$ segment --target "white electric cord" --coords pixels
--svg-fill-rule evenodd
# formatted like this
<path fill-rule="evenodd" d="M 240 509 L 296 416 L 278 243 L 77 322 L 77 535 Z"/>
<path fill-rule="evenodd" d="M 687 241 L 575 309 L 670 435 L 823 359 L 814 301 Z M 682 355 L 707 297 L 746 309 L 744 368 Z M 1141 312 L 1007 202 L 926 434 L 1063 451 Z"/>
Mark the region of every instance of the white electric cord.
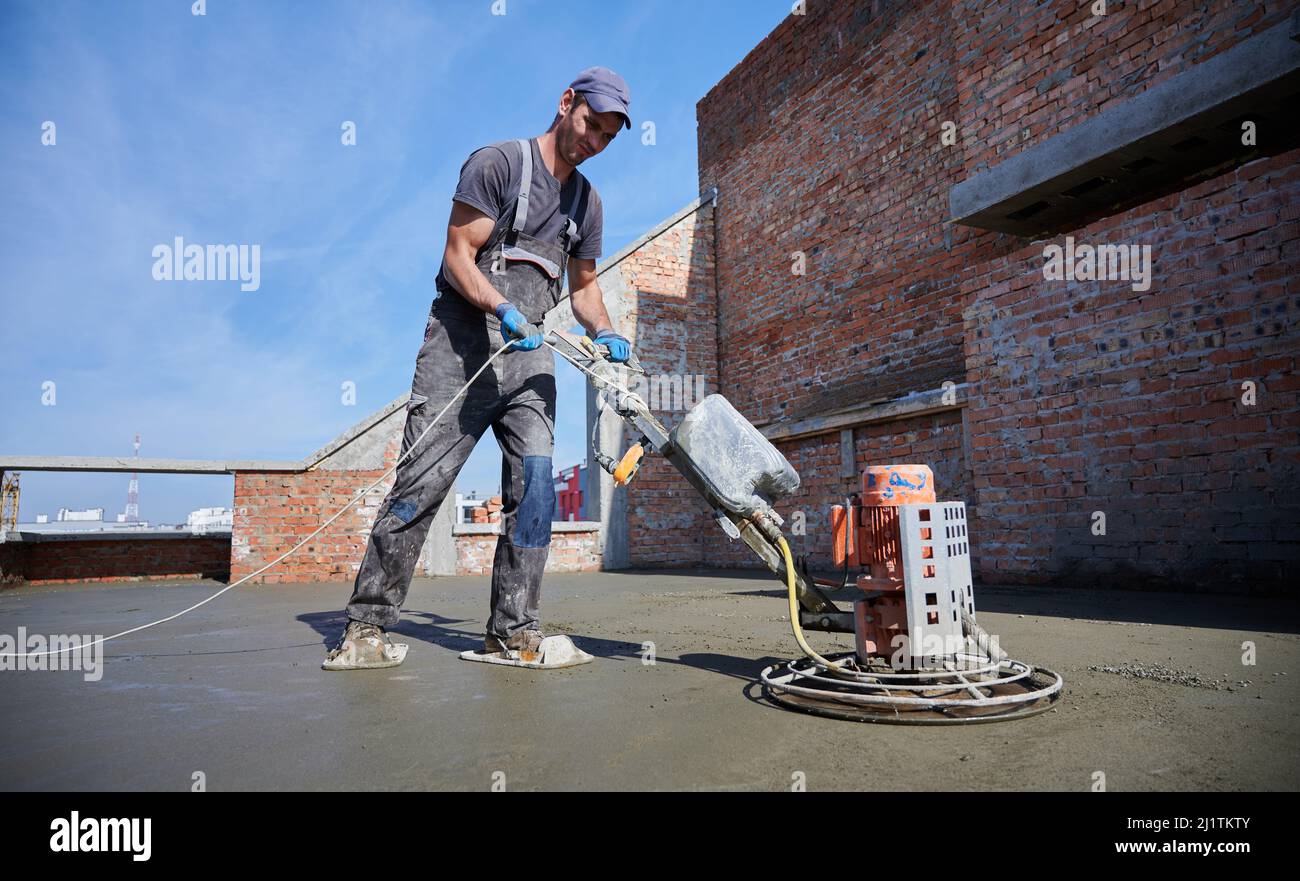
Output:
<path fill-rule="evenodd" d="M 543 344 L 550 348 L 566 360 L 569 364 L 586 373 L 599 384 L 607 386 L 623 393 L 648 410 L 648 406 L 641 397 L 616 381 L 600 376 L 577 362 L 570 355 L 543 338 Z"/>
<path fill-rule="evenodd" d="M 291 549 L 272 562 L 234 582 L 199 602 L 173 615 L 108 636 L 99 638 L 89 643 L 49 651 L 26 653 L 0 653 L 2 658 L 35 657 L 60 654 L 74 650 L 81 650 L 171 621 L 202 606 L 282 561 L 299 549 L 395 471 L 400 464 L 414 451 L 424 436 L 443 416 L 460 395 L 466 392 L 488 366 L 515 341 L 508 341 L 492 355 L 451 399 L 410 446 L 405 454 L 399 457 L 392 468 L 364 490 L 360 490 L 352 500 Z"/>
<path fill-rule="evenodd" d="M 455 401 L 473 384 L 486 368 L 515 341 L 508 341 L 495 351 L 451 399 L 415 440 L 404 454 L 398 458 L 393 467 L 369 486 L 359 491 L 354 498 L 283 555 L 259 569 L 230 584 L 199 602 L 170 616 L 86 643 L 55 650 L 27 653 L 0 653 L 3 658 L 30 658 L 60 654 L 74 650 L 82 650 L 174 620 L 214 600 L 223 594 L 271 568 L 301 548 L 396 470 L 399 465 L 414 451 L 427 432 L 436 425 Z M 612 380 L 600 376 L 575 361 L 558 348 L 543 338 L 543 344 L 562 356 L 569 363 L 586 373 L 598 382 L 631 395 L 636 395 Z"/>

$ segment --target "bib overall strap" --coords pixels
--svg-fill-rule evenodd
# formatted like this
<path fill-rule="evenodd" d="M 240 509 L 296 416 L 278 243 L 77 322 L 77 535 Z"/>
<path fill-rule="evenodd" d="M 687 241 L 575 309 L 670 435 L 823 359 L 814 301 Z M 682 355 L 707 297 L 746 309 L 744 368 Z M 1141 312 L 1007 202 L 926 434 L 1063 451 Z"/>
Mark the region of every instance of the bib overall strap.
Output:
<path fill-rule="evenodd" d="M 522 175 L 511 232 L 516 236 L 523 233 L 528 213 L 532 173 L 532 153 L 530 141 L 524 139 L 520 139 L 516 142 L 520 145 L 522 158 Z"/>
<path fill-rule="evenodd" d="M 569 254 L 574 239 L 577 235 L 579 227 L 572 216 L 565 216 L 565 226 L 561 234 L 562 263 L 561 270 L 561 276 L 567 275 L 567 267 L 569 260 Z M 585 191 L 587 184 L 585 178 L 579 177 L 579 187 L 575 195 L 571 214 L 577 214 L 584 201 Z"/>
<path fill-rule="evenodd" d="M 572 216 L 565 216 L 566 224 L 563 234 L 565 238 L 564 246 L 567 253 L 573 240 L 576 236 L 579 228 Z M 575 195 L 571 214 L 577 214 L 584 202 L 587 183 L 585 178 L 580 177 L 578 183 L 578 189 Z"/>

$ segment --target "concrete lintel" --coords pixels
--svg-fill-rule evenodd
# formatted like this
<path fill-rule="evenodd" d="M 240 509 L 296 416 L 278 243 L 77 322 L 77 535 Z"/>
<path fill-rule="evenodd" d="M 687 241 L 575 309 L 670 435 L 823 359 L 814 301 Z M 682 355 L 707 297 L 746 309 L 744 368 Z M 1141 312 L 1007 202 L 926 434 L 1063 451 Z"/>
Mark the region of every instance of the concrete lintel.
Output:
<path fill-rule="evenodd" d="M 827 433 L 861 425 L 902 420 L 924 415 L 961 409 L 966 406 L 971 388 L 970 383 L 960 383 L 949 389 L 941 388 L 912 393 L 906 396 L 881 403 L 865 405 L 830 415 L 810 418 L 788 423 L 767 423 L 757 426 L 770 441 L 783 441 Z"/>
<path fill-rule="evenodd" d="M 76 456 L 2 456 L 0 460 L 0 471 L 63 471 L 204 474 L 232 474 L 238 471 L 296 472 L 303 470 L 302 462 L 282 460 L 217 460 Z"/>
<path fill-rule="evenodd" d="M 1249 39 L 1002 162 L 955 185 L 949 195 L 951 217 L 956 223 L 1024 235 L 1035 234 L 1033 219 L 1021 220 L 1008 216 L 1107 173 L 1111 165 L 1139 160 L 1144 150 L 1162 149 L 1201 126 L 1220 123 L 1242 112 L 1239 101 L 1276 100 L 1292 91 L 1300 68 L 1300 45 L 1293 38 L 1300 24 L 1294 18 Z"/>

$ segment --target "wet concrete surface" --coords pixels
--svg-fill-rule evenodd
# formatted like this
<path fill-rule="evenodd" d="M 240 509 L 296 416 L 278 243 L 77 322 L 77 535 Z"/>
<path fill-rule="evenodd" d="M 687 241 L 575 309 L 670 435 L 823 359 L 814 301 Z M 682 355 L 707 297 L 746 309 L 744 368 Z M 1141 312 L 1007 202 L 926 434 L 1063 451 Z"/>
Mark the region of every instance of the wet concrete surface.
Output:
<path fill-rule="evenodd" d="M 1300 779 L 1300 605 L 1280 599 L 1028 588 L 976 588 L 979 619 L 1014 656 L 1061 672 L 1067 691 L 1055 710 L 1026 720 L 943 729 L 860 724 L 800 714 L 768 705 L 752 682 L 763 665 L 795 656 L 780 583 L 754 572 L 661 571 L 547 575 L 541 613 L 546 633 L 568 633 L 597 661 L 571 670 L 533 671 L 459 661 L 458 652 L 481 644 L 490 584 L 486 577 L 416 579 L 395 639 L 412 645 L 405 664 L 388 670 L 329 673 L 318 665 L 342 627 L 350 583 L 242 586 L 180 619 L 109 643 L 100 681 L 86 681 L 80 671 L 0 671 L 0 711 L 7 733 L 0 746 L 0 788 L 7 790 L 188 790 L 201 771 L 208 790 L 452 789 L 467 790 L 785 790 L 801 779 L 809 790 L 1088 790 L 1101 770 L 1108 790 L 1296 790 Z M 26 587 L 0 591 L 0 634 L 112 633 L 181 610 L 224 585 L 204 582 Z M 1089 669 L 1101 666 L 1180 670 L 1184 680 L 1162 681 Z M 822 652 L 849 648 L 849 637 L 809 634 Z M 1254 643 L 1255 665 L 1241 662 L 1246 641 Z M 644 664 L 645 644 L 653 642 L 656 663 Z M 1183 683 L 1200 679 L 1224 683 L 1213 689 Z"/>

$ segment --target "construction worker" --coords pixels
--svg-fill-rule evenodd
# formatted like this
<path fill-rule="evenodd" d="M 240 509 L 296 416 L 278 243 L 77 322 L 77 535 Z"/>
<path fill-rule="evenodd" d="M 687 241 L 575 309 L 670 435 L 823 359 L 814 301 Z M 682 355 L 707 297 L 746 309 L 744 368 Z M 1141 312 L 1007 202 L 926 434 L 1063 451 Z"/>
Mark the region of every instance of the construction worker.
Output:
<path fill-rule="evenodd" d="M 538 606 L 555 505 L 552 465 L 556 395 L 552 350 L 543 346 L 539 328 L 545 314 L 561 300 L 566 270 L 574 315 L 595 341 L 608 347 L 611 360 L 625 362 L 630 354 L 629 341 L 613 330 L 596 277 L 596 259 L 601 254 L 603 213 L 599 195 L 576 167 L 605 149 L 625 126 L 630 129 L 629 91 L 622 77 L 605 67 L 584 69 L 559 98 L 558 111 L 545 134 L 525 140 L 496 142 L 473 152 L 462 167 L 453 203 L 437 289 L 416 364 L 404 430 L 402 454 L 505 340 L 516 340 L 465 392 L 397 469 L 395 483 L 378 512 L 348 607 L 349 624 L 323 665 L 327 669 L 359 669 L 396 666 L 406 653 L 391 643 L 384 630 L 395 625 L 432 520 L 481 435 L 490 425 L 503 453 L 501 528 L 494 561 L 484 652 L 535 652 L 541 641 Z"/>

